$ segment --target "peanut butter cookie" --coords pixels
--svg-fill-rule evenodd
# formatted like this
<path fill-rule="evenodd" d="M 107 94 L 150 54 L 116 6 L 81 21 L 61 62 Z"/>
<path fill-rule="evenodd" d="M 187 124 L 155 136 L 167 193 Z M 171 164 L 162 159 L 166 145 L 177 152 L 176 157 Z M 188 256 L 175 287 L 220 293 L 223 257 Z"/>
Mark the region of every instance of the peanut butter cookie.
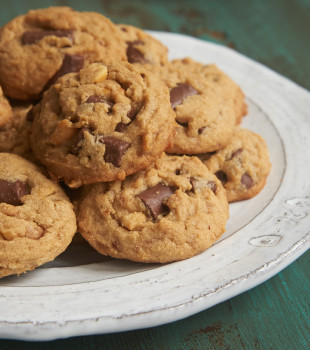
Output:
<path fill-rule="evenodd" d="M 3 95 L 3 91 L 0 85 L 0 128 L 9 121 L 12 116 L 12 109 L 9 102 L 5 96 Z"/>
<path fill-rule="evenodd" d="M 59 79 L 46 93 L 40 104 L 34 110 L 34 118 L 30 140 L 32 148 L 36 156 L 47 168 L 53 178 L 59 180 L 63 180 L 69 187 L 78 187 L 84 184 L 121 179 L 146 167 L 160 156 L 173 139 L 175 123 L 173 112 L 170 106 L 168 89 L 157 77 L 140 65 L 135 65 L 125 62 L 116 62 L 111 64 L 95 63 L 84 68 L 78 73 L 71 73 Z"/>
<path fill-rule="evenodd" d="M 28 104 L 21 104 L 12 107 L 12 116 L 10 120 L 3 125 L 0 129 L 0 152 L 14 153 L 20 155 L 24 157 L 29 158 L 31 151 L 29 141 L 29 136 L 31 127 L 32 109 L 32 105 Z"/>
<path fill-rule="evenodd" d="M 120 38 L 119 33 L 114 24 L 104 16 L 98 13 L 90 12 L 79 12 L 67 7 L 53 7 L 44 9 L 32 10 L 26 14 L 17 17 L 5 25 L 0 31 L 0 82 L 6 95 L 12 98 L 23 100 L 37 100 L 46 89 L 62 75 L 71 72 L 79 71 L 85 64 L 109 57 L 117 59 L 126 59 L 126 46 Z"/>
<path fill-rule="evenodd" d="M 177 156 L 164 155 L 145 170 L 131 176 L 122 181 L 118 181 L 87 186 L 84 197 L 80 204 L 78 216 L 78 227 L 81 234 L 96 250 L 105 255 L 142 262 L 157 262 L 162 263 L 185 259 L 201 252 L 212 245 L 223 233 L 228 215 L 228 205 L 225 191 L 220 182 L 203 164 L 197 157 Z"/>
<path fill-rule="evenodd" d="M 238 128 L 230 142 L 225 148 L 217 151 L 208 158 L 204 163 L 221 181 L 227 192 L 227 197 L 229 202 L 238 201 L 254 197 L 261 191 L 264 186 L 271 167 L 268 149 L 265 140 L 259 135 L 247 129 Z"/>
<path fill-rule="evenodd" d="M 154 70 L 162 79 L 170 90 L 170 95 L 171 105 L 175 112 L 176 120 L 177 124 L 176 133 L 173 145 L 167 149 L 167 153 L 186 154 L 194 154 L 213 151 L 224 147 L 229 141 L 233 134 L 235 127 L 240 122 L 242 117 L 246 112 L 246 106 L 244 100 L 244 96 L 239 86 L 232 81 L 228 76 L 214 65 L 204 65 L 189 58 L 174 60 L 169 64 L 162 67 L 155 67 Z"/>
<path fill-rule="evenodd" d="M 20 274 L 26 272 L 54 259 L 65 250 L 71 241 L 76 231 L 76 220 L 72 205 L 60 187 L 44 176 L 35 165 L 16 155 L 4 153 L 0 153 L 0 277 L 15 274 Z"/>

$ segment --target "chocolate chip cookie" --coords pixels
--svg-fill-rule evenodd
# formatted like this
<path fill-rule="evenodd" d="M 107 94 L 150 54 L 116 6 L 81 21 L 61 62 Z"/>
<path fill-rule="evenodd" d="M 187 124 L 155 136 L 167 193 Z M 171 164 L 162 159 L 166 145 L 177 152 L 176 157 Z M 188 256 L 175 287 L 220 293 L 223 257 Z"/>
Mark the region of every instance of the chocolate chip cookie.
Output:
<path fill-rule="evenodd" d="M 259 135 L 247 129 L 238 128 L 230 142 L 226 147 L 212 154 L 203 162 L 221 181 L 227 192 L 227 197 L 229 202 L 244 200 L 253 197 L 261 191 L 264 186 L 271 167 L 268 149 L 265 140 Z"/>
<path fill-rule="evenodd" d="M 172 61 L 173 69 L 177 71 L 185 71 L 190 74 L 198 76 L 206 83 L 212 86 L 216 93 L 222 96 L 224 100 L 229 101 L 229 103 L 233 102 L 233 108 L 237 125 L 241 122 L 243 116 L 247 115 L 247 105 L 245 101 L 245 96 L 240 86 L 235 83 L 230 77 L 221 70 L 214 64 L 202 64 L 190 58 L 185 58 L 183 59 L 177 59 Z"/>
<path fill-rule="evenodd" d="M 141 262 L 156 262 L 163 263 L 188 258 L 201 252 L 212 245 L 225 231 L 225 224 L 228 217 L 228 205 L 225 191 L 220 182 L 205 166 L 197 157 L 177 156 L 170 156 L 165 154 L 148 168 L 121 181 L 91 185 L 86 187 L 84 196 L 80 204 L 78 216 L 78 225 L 79 231 L 88 242 L 102 254 Z"/>
<path fill-rule="evenodd" d="M 12 116 L 9 121 L 4 124 L 0 129 L 0 152 L 5 152 L 18 154 L 29 159 L 31 151 L 29 141 L 29 137 L 31 126 L 32 113 L 31 112 L 32 108 L 32 104 L 20 104 L 12 107 Z"/>
<path fill-rule="evenodd" d="M 157 159 L 173 139 L 175 124 L 173 112 L 170 106 L 168 89 L 158 78 L 149 71 L 144 69 L 142 65 L 134 65 L 127 62 L 115 62 L 110 64 L 94 63 L 84 68 L 78 73 L 72 73 L 64 76 L 46 92 L 40 104 L 34 111 L 34 118 L 30 140 L 32 148 L 36 156 L 47 168 L 54 179 L 63 180 L 69 187 L 78 187 L 84 184 L 122 179 L 129 175 L 147 167 L 150 163 Z"/>
<path fill-rule="evenodd" d="M 5 96 L 3 95 L 3 91 L 0 85 L 0 128 L 9 121 L 12 116 L 12 109 L 9 102 Z"/>
<path fill-rule="evenodd" d="M 35 165 L 16 155 L 4 153 L 0 153 L 0 277 L 27 272 L 53 259 L 66 249 L 76 231 L 76 219 L 70 202 L 60 187 L 44 176 Z"/>
<path fill-rule="evenodd" d="M 33 10 L 24 15 L 17 17 L 5 25 L 0 31 L 0 82 L 6 95 L 13 98 L 23 100 L 37 100 L 45 90 L 63 74 L 79 71 L 85 64 L 109 57 L 117 59 L 126 59 L 126 46 L 120 38 L 118 29 L 111 21 L 101 14 L 92 12 L 79 12 L 67 7 L 53 7 L 44 9 Z"/>
<path fill-rule="evenodd" d="M 168 48 L 159 41 L 141 29 L 133 26 L 122 24 L 116 25 L 120 31 L 120 35 L 122 39 L 126 44 L 127 47 L 126 52 L 128 62 L 132 63 L 164 65 L 168 62 Z"/>
<path fill-rule="evenodd" d="M 232 81 L 228 76 L 214 65 L 204 65 L 189 58 L 174 60 L 169 64 L 162 67 L 155 67 L 154 69 L 170 89 L 170 95 L 171 105 L 175 112 L 177 125 L 175 138 L 172 146 L 167 149 L 167 152 L 179 154 L 194 154 L 213 151 L 224 147 L 229 141 L 233 133 L 236 126 L 240 121 L 243 114 L 246 113 L 246 106 L 244 100 L 244 96 L 239 86 Z"/>

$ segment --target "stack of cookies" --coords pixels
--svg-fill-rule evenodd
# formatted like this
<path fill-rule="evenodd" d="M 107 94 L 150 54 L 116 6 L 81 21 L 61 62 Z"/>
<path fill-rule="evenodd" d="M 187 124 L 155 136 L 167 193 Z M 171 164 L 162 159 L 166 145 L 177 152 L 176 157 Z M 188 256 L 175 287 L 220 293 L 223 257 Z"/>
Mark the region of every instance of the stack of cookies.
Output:
<path fill-rule="evenodd" d="M 78 12 L 66 7 L 55 7 L 32 11 L 11 21 L 0 30 L 0 163 L 0 277 L 25 272 L 53 259 L 68 246 L 77 230 L 100 254 L 134 261 L 164 263 L 188 258 L 201 252 L 212 245 L 224 232 L 229 213 L 228 203 L 253 197 L 263 188 L 270 169 L 268 149 L 262 137 L 239 126 L 247 110 L 243 93 L 238 85 L 214 65 L 204 65 L 188 58 L 169 61 L 167 48 L 160 42 L 139 28 L 127 25 L 114 24 L 100 13 Z"/>

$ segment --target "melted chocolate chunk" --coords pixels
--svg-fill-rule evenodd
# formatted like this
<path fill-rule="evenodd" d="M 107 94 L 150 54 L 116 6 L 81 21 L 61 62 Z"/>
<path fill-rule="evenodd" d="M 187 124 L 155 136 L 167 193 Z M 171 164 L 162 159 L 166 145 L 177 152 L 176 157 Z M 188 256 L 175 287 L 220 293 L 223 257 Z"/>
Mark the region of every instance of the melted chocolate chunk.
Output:
<path fill-rule="evenodd" d="M 103 136 L 98 140 L 101 142 L 105 144 L 105 149 L 104 160 L 109 163 L 111 163 L 116 167 L 120 167 L 121 158 L 125 152 L 131 145 L 130 143 L 111 136 Z"/>
<path fill-rule="evenodd" d="M 230 160 L 237 156 L 241 153 L 242 153 L 243 149 L 241 148 L 238 149 L 232 153 Z"/>
<path fill-rule="evenodd" d="M 135 108 L 131 108 L 127 113 L 127 117 L 133 121 L 138 113 L 138 112 Z"/>
<path fill-rule="evenodd" d="M 82 127 L 84 128 L 80 129 L 78 133 L 75 141 L 71 150 L 71 153 L 75 155 L 78 155 L 79 151 L 81 148 L 81 142 L 84 138 L 84 133 L 86 132 L 90 132 L 90 129 L 87 127 Z"/>
<path fill-rule="evenodd" d="M 137 45 L 144 45 L 144 42 L 140 40 L 135 40 L 137 41 L 131 41 L 127 42 L 127 48 L 126 52 L 128 61 L 130 63 L 137 63 L 144 64 L 149 62 L 144 56 L 144 55 L 140 50 L 135 47 Z"/>
<path fill-rule="evenodd" d="M 4 180 L 0 180 L 0 203 L 6 203 L 12 205 L 18 206 L 23 204 L 21 200 L 22 197 L 30 193 L 30 189 L 28 185 L 22 181 L 18 180 L 14 182 L 9 182 Z"/>
<path fill-rule="evenodd" d="M 111 112 L 112 108 L 114 105 L 114 103 L 113 102 L 108 100 L 104 97 L 96 95 L 91 95 L 86 101 L 86 103 L 105 103 L 109 105 L 108 113 L 109 112 Z"/>
<path fill-rule="evenodd" d="M 198 91 L 196 89 L 189 85 L 184 83 L 180 83 L 175 87 L 170 90 L 170 100 L 171 106 L 173 109 L 178 105 L 182 103 L 186 97 L 199 94 L 198 93 Z"/>
<path fill-rule="evenodd" d="M 173 188 L 159 183 L 153 187 L 149 188 L 137 195 L 143 202 L 150 212 L 155 221 L 160 214 L 166 215 L 169 213 L 169 209 L 163 203 L 166 199 L 170 197 L 176 190 Z"/>
<path fill-rule="evenodd" d="M 22 43 L 23 45 L 27 45 L 34 44 L 43 38 L 47 36 L 65 37 L 69 38 L 72 43 L 73 41 L 73 31 L 69 30 L 43 30 L 39 31 L 25 31 L 22 37 Z"/>
<path fill-rule="evenodd" d="M 126 125 L 127 124 L 125 124 L 121 122 L 117 124 L 115 130 L 116 131 L 122 133 L 124 132 Z"/>
<path fill-rule="evenodd" d="M 251 177 L 251 176 L 246 173 L 245 172 L 242 176 L 241 181 L 242 184 L 246 186 L 247 189 L 249 189 L 254 185 L 254 181 Z"/>
<path fill-rule="evenodd" d="M 122 122 L 121 122 L 119 123 L 118 123 L 115 129 L 115 131 L 120 132 L 124 132 L 126 126 L 127 126 L 132 122 L 130 122 L 127 124 L 126 124 Z M 137 114 L 137 110 L 133 108 L 132 109 L 128 111 L 127 116 L 132 121 L 134 120 Z"/>
<path fill-rule="evenodd" d="M 42 92 L 46 90 L 57 81 L 57 79 L 66 74 L 80 71 L 83 68 L 84 64 L 84 56 L 79 54 L 66 54 L 63 60 L 62 65 L 60 68 L 54 75 L 47 83 L 44 88 Z"/>
<path fill-rule="evenodd" d="M 223 171 L 219 171 L 215 173 L 215 174 L 220 181 L 221 181 L 224 186 L 227 182 L 228 181 L 227 176 Z"/>

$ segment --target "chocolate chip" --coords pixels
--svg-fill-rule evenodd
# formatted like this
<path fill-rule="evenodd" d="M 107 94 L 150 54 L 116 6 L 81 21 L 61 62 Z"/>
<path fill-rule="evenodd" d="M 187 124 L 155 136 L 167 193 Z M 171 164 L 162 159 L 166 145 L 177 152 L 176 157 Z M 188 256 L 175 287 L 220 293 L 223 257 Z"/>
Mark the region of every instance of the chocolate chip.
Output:
<path fill-rule="evenodd" d="M 144 56 L 144 55 L 140 50 L 135 47 L 137 45 L 144 45 L 144 42 L 140 40 L 135 40 L 137 41 L 128 41 L 127 44 L 127 48 L 126 52 L 128 61 L 130 63 L 137 63 L 144 64 L 149 62 Z"/>
<path fill-rule="evenodd" d="M 242 153 L 243 149 L 241 148 L 238 149 L 231 154 L 231 156 L 230 160 L 237 156 L 241 153 Z"/>
<path fill-rule="evenodd" d="M 79 54 L 66 54 L 63 60 L 62 65 L 60 68 L 54 75 L 47 83 L 44 88 L 42 92 L 46 90 L 57 81 L 57 79 L 66 74 L 80 71 L 83 68 L 84 64 L 84 56 Z"/>
<path fill-rule="evenodd" d="M 227 182 L 228 181 L 227 176 L 223 171 L 219 171 L 215 173 L 215 174 L 220 181 L 221 181 L 224 186 Z"/>
<path fill-rule="evenodd" d="M 25 31 L 22 37 L 22 44 L 25 45 L 35 44 L 38 41 L 47 36 L 65 37 L 69 38 L 72 43 L 73 41 L 73 31 L 69 30 L 43 30 L 39 31 Z"/>
<path fill-rule="evenodd" d="M 246 173 L 244 173 L 241 178 L 241 183 L 246 186 L 247 189 L 249 189 L 254 185 L 254 181 L 251 176 Z"/>
<path fill-rule="evenodd" d="M 149 209 L 152 216 L 155 220 L 161 214 L 165 215 L 169 213 L 168 209 L 163 202 L 172 195 L 175 191 L 175 189 L 169 186 L 164 185 L 160 183 L 150 188 L 149 188 L 137 195 L 143 202 L 148 209 Z"/>
<path fill-rule="evenodd" d="M 109 112 L 111 112 L 112 108 L 114 105 L 114 103 L 113 102 L 108 100 L 104 97 L 96 95 L 91 95 L 86 101 L 86 103 L 104 103 L 108 105 L 109 105 L 108 113 Z"/>
<path fill-rule="evenodd" d="M 210 189 L 216 194 L 217 186 L 215 182 L 213 181 L 208 181 L 208 182 L 207 184 Z"/>
<path fill-rule="evenodd" d="M 87 127 L 82 127 L 84 128 L 80 129 L 76 137 L 75 141 L 71 150 L 71 153 L 75 155 L 78 155 L 79 151 L 81 148 L 81 142 L 84 138 L 84 133 L 86 132 L 90 132 L 90 129 Z"/>
<path fill-rule="evenodd" d="M 98 140 L 101 142 L 105 144 L 105 148 L 104 160 L 109 163 L 111 163 L 116 167 L 120 167 L 121 157 L 130 146 L 131 145 L 130 143 L 111 136 L 103 136 Z"/>
<path fill-rule="evenodd" d="M 136 116 L 138 113 L 136 109 L 135 108 L 131 108 L 127 113 L 127 117 L 132 120 L 134 120 Z"/>
<path fill-rule="evenodd" d="M 170 91 L 170 100 L 171 106 L 173 109 L 178 105 L 182 103 L 186 97 L 199 94 L 198 93 L 198 91 L 196 89 L 189 85 L 184 83 L 178 83 L 176 87 L 172 88 Z"/>
<path fill-rule="evenodd" d="M 127 124 L 121 122 L 119 123 L 118 123 L 115 129 L 115 131 L 120 132 L 124 132 L 126 126 L 128 126 L 131 122 L 130 122 Z M 135 119 L 135 118 L 137 114 L 137 110 L 133 108 L 132 108 L 128 111 L 127 116 L 132 121 Z"/>
<path fill-rule="evenodd" d="M 122 133 L 124 132 L 126 125 L 127 124 L 125 124 L 121 122 L 117 124 L 115 130 L 116 131 Z"/>
<path fill-rule="evenodd" d="M 206 126 L 204 126 L 198 129 L 198 134 L 200 134 L 205 130 Z"/>
<path fill-rule="evenodd" d="M 0 180 L 0 203 L 5 203 L 13 205 L 18 206 L 23 204 L 21 200 L 22 197 L 30 193 L 30 189 L 27 183 L 21 182 L 23 181 L 18 180 L 14 182 L 9 182 L 4 180 Z"/>

